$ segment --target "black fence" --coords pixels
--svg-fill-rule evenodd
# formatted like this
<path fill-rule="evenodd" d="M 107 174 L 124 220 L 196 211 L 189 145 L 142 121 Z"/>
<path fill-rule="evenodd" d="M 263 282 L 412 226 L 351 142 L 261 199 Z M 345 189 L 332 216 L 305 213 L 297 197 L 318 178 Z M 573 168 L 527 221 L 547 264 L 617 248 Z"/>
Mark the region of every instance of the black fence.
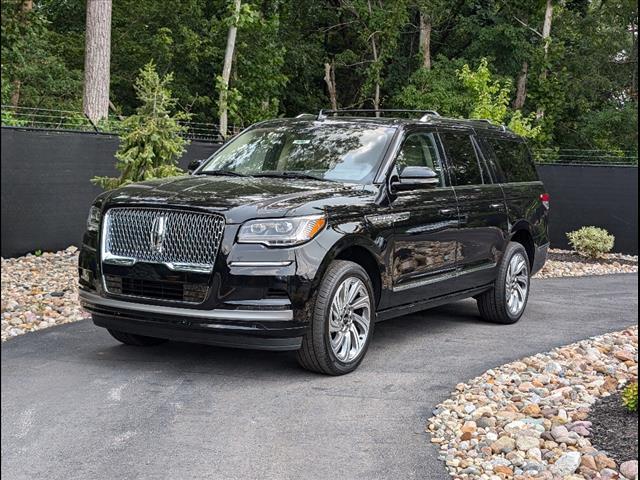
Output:
<path fill-rule="evenodd" d="M 550 233 L 552 246 L 559 248 L 568 248 L 566 233 L 584 226 L 595 226 L 605 228 L 616 237 L 614 251 L 632 254 L 638 254 L 638 166 L 551 165 L 538 165 L 537 170 L 551 198 L 551 210 Z"/>
<path fill-rule="evenodd" d="M 119 141 L 117 136 L 94 133 L 3 127 L 1 137 L 2 206 L 1 235 L 3 257 L 17 256 L 38 250 L 53 251 L 79 244 L 84 228 L 89 205 L 102 190 L 88 181 L 95 176 L 115 176 L 114 155 Z M 637 166 L 538 165 L 538 171 L 551 197 L 551 246 L 567 248 L 566 232 L 588 225 L 604 227 L 616 236 L 615 251 L 637 254 L 638 250 L 637 227 L 638 183 Z M 184 169 L 191 160 L 210 156 L 218 147 L 220 143 L 192 141 L 179 163 Z"/>
<path fill-rule="evenodd" d="M 120 142 L 117 136 L 96 133 L 68 132 L 56 130 L 26 129 L 2 127 L 1 132 L 1 253 L 3 257 L 13 257 L 38 250 L 55 251 L 80 243 L 85 224 L 89 206 L 102 189 L 90 183 L 90 179 L 95 176 L 116 176 L 114 155 Z M 219 143 L 191 141 L 179 163 L 184 170 L 191 160 L 208 157 L 219 147 Z"/>

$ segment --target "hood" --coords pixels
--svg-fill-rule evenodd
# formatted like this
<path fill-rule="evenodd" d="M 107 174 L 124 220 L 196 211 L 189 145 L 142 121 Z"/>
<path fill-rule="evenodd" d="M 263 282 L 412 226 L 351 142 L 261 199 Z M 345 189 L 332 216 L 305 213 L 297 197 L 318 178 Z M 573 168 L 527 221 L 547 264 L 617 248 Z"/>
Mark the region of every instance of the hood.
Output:
<path fill-rule="evenodd" d="M 224 213 L 227 223 L 240 223 L 251 218 L 305 215 L 322 212 L 328 204 L 351 203 L 354 199 L 372 195 L 372 191 L 365 191 L 364 185 L 327 182 L 302 179 L 255 177 L 236 177 L 195 175 L 166 178 L 131 184 L 113 191 L 107 200 L 106 207 L 125 206 L 179 206 L 196 208 L 214 212 Z"/>

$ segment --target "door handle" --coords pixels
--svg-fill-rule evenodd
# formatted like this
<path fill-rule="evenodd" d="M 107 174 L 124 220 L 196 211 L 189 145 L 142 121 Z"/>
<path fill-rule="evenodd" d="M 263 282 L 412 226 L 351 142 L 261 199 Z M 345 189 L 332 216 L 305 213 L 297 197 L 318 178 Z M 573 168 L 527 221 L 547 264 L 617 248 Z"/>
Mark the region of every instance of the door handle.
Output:
<path fill-rule="evenodd" d="M 496 210 L 502 209 L 503 208 L 503 204 L 501 203 L 494 203 L 489 205 L 489 208 Z"/>
<path fill-rule="evenodd" d="M 439 212 L 442 215 L 450 215 L 456 213 L 457 213 L 457 209 L 451 208 L 442 208 L 444 209 L 440 209 Z"/>

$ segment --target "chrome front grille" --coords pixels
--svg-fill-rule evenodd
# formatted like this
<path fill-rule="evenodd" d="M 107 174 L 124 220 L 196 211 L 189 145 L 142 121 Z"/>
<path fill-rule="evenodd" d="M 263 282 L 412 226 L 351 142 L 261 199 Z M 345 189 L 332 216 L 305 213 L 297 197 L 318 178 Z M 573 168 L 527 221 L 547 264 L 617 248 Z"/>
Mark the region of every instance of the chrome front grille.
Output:
<path fill-rule="evenodd" d="M 105 263 L 120 265 L 132 265 L 138 262 L 163 264 L 174 270 L 205 273 L 212 271 L 224 231 L 224 218 L 217 214 L 207 214 L 176 210 L 145 208 L 114 208 L 107 211 L 103 224 L 102 249 L 102 258 Z"/>

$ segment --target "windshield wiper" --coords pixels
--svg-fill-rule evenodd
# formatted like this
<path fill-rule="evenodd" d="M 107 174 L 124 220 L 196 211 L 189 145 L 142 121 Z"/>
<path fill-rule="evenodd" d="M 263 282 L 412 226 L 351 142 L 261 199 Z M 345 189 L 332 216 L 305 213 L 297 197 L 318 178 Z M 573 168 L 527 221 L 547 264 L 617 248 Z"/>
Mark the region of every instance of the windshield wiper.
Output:
<path fill-rule="evenodd" d="M 222 170 L 218 170 L 202 171 L 197 173 L 199 174 L 215 176 L 230 176 L 243 177 L 247 177 L 248 175 L 236 172 L 229 170 L 224 170 L 220 169 Z"/>
<path fill-rule="evenodd" d="M 335 182 L 332 180 L 310 174 L 302 172 L 292 171 L 275 171 L 273 172 L 264 172 L 254 173 L 253 176 L 258 177 L 268 177 L 291 178 L 309 179 L 318 181 Z"/>

